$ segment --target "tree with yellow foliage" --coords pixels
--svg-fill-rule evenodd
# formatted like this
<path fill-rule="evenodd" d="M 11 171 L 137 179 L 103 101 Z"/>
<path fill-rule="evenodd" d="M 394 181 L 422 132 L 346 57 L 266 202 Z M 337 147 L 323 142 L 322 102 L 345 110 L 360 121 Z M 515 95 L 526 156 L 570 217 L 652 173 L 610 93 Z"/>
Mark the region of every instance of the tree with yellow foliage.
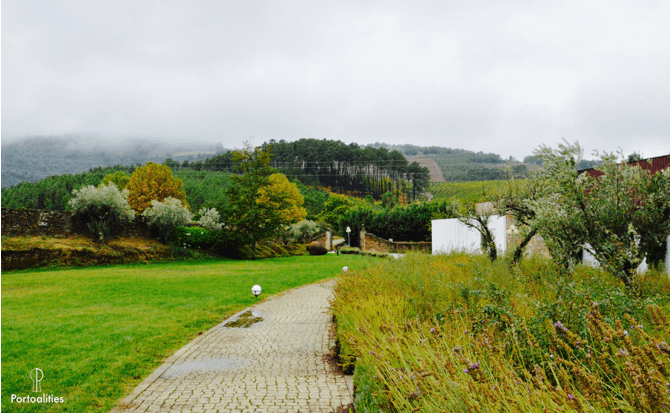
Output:
<path fill-rule="evenodd" d="M 107 175 L 103 178 L 101 183 L 98 187 L 108 186 L 112 183 L 120 190 L 125 189 L 130 179 L 129 175 L 122 171 L 117 171 Z"/>
<path fill-rule="evenodd" d="M 276 173 L 275 169 L 270 166 L 271 157 L 270 148 L 252 147 L 247 141 L 244 148 L 236 151 L 233 155 L 233 160 L 241 174 L 232 176 L 233 184 L 226 192 L 228 201 L 224 213 L 224 221 L 232 230 L 239 241 L 244 245 L 251 245 L 252 259 L 255 255 L 257 242 L 274 237 L 281 228 L 291 223 L 291 220 L 305 216 L 306 212 L 299 204 L 305 202 L 294 184 L 289 183 L 285 176 Z M 295 192 L 291 189 L 295 186 Z"/>
<path fill-rule="evenodd" d="M 151 205 L 151 201 L 154 200 L 161 202 L 166 198 L 171 197 L 180 200 L 183 206 L 189 208 L 183 188 L 183 180 L 173 176 L 170 168 L 164 165 L 149 162 L 144 166 L 136 169 L 132 175 L 126 187 L 129 191 L 129 195 L 128 202 L 135 211 L 140 214 Z"/>
<path fill-rule="evenodd" d="M 261 188 L 259 194 L 257 202 L 262 204 L 266 204 L 276 210 L 280 210 L 280 214 L 285 225 L 289 225 L 301 221 L 307 216 L 307 210 L 303 207 L 304 203 L 304 198 L 301 194 L 296 184 L 289 181 L 286 176 L 280 173 L 276 173 L 269 176 L 269 185 Z M 285 208 L 281 211 L 278 199 L 280 199 Z M 288 201 L 288 206 L 284 203 Z"/>

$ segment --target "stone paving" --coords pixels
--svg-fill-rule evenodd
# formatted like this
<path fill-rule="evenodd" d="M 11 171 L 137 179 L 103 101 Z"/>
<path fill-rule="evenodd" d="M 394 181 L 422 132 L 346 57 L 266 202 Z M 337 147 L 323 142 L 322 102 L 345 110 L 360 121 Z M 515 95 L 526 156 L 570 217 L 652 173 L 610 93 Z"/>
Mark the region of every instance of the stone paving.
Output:
<path fill-rule="evenodd" d="M 181 349 L 139 385 L 112 413 L 145 412 L 333 412 L 339 407 L 352 403 L 352 381 L 350 376 L 344 376 L 336 370 L 328 360 L 331 349 L 335 344 L 329 333 L 331 318 L 328 308 L 334 285 L 332 281 L 300 287 L 267 299 L 237 314 L 198 337 Z M 246 328 L 224 327 L 227 322 L 235 319 L 246 310 L 264 319 Z"/>

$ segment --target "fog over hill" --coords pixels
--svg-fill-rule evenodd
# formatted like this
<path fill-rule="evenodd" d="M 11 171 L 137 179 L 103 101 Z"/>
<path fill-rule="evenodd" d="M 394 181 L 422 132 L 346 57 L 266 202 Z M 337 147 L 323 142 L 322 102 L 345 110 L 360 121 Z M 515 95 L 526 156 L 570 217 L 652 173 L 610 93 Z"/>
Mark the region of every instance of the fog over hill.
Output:
<path fill-rule="evenodd" d="M 48 176 L 81 173 L 95 167 L 142 164 L 151 161 L 161 163 L 169 157 L 179 161 L 203 159 L 227 151 L 220 143 L 189 143 L 185 145 L 172 142 L 164 142 L 154 139 L 133 140 L 118 138 L 105 139 L 100 137 L 81 135 L 63 135 L 59 136 L 36 136 L 16 139 L 11 141 L 2 140 L 2 172 L 1 177 L 2 187 L 8 187 L 24 181 L 35 182 Z"/>
<path fill-rule="evenodd" d="M 182 162 L 186 160 L 191 162 L 205 159 L 229 151 L 220 143 L 206 142 L 182 143 L 152 139 L 103 138 L 93 135 L 62 135 L 58 136 L 36 136 L 2 141 L 2 170 L 1 181 L 3 189 L 25 181 L 35 182 L 49 176 L 81 173 L 97 167 L 144 164 L 150 161 L 162 163 L 168 158 Z M 398 150 L 407 158 L 429 168 L 433 182 L 503 179 L 506 175 L 504 169 L 511 169 L 516 177 L 521 178 L 525 177 L 528 171 L 539 168 L 541 161 L 532 156 L 527 156 L 522 162 L 513 158 L 503 159 L 498 154 L 479 152 L 435 146 L 425 147 L 408 144 L 402 145 L 389 145 L 384 142 L 360 146 L 384 147 L 390 150 Z M 594 166 L 596 161 L 582 161 L 579 169 Z"/>

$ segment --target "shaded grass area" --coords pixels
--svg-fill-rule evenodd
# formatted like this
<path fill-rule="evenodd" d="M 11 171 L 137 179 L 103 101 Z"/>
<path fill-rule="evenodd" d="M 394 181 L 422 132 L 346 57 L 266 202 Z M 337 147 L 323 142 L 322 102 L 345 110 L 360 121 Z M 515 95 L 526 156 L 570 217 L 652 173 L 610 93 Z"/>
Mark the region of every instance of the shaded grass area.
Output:
<path fill-rule="evenodd" d="M 584 411 L 607 412 L 670 411 L 670 293 L 670 281 L 664 272 L 656 270 L 639 277 L 630 290 L 613 276 L 598 269 L 579 267 L 572 275 L 561 272 L 549 259 L 532 258 L 513 268 L 505 258 L 492 263 L 484 256 L 427 256 L 406 255 L 402 260 L 383 261 L 378 267 L 343 274 L 338 282 L 333 310 L 337 318 L 341 361 L 344 370 L 353 371 L 356 390 L 355 411 L 470 412 L 509 412 Z"/>
<path fill-rule="evenodd" d="M 378 262 L 365 257 L 329 255 L 317 257 L 306 256 L 250 261 L 215 260 L 143 265 L 129 265 L 61 270 L 20 271 L 2 275 L 2 411 L 42 411 L 92 412 L 109 410 L 167 358 L 197 335 L 216 325 L 236 312 L 256 302 L 250 290 L 255 283 L 263 287 L 261 299 L 291 288 L 333 277 L 341 272 L 343 266 L 360 269 Z M 37 367 L 43 370 L 42 393 L 65 397 L 65 403 L 44 405 L 10 403 L 11 395 L 23 396 L 32 395 L 30 371 Z"/>

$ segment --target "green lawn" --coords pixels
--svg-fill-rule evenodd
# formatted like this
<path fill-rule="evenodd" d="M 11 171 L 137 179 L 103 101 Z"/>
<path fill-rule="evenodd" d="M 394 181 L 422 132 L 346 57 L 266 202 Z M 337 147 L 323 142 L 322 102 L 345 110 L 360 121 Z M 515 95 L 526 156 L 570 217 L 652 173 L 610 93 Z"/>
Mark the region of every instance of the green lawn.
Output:
<path fill-rule="evenodd" d="M 75 412 L 108 411 L 166 359 L 196 336 L 256 301 L 249 290 L 256 283 L 263 287 L 263 298 L 291 288 L 336 276 L 344 265 L 357 269 L 376 264 L 375 260 L 360 256 L 327 254 L 319 257 L 304 256 L 251 261 L 214 260 L 145 265 L 128 265 L 46 271 L 25 271 L 2 274 L 2 411 L 62 411 Z M 41 384 L 43 394 L 66 398 L 64 404 L 10 403 L 12 393 L 22 397 L 39 395 L 32 392 L 30 373 L 36 367 L 45 372 Z"/>

